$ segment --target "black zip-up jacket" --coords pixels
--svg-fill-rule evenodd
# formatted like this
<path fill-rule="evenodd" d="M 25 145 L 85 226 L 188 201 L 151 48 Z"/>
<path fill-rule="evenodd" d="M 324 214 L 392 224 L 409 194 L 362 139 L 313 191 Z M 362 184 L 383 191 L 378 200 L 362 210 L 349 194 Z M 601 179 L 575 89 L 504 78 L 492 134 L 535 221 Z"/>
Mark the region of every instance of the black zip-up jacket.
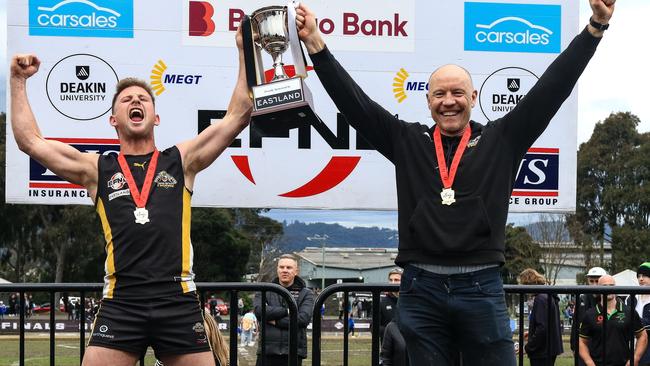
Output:
<path fill-rule="evenodd" d="M 273 292 L 267 292 L 266 299 L 266 324 L 260 325 L 266 328 L 265 339 L 265 354 L 272 355 L 289 355 L 289 330 L 290 318 L 288 314 L 288 307 L 285 300 L 278 294 Z M 307 358 L 307 346 L 306 329 L 311 321 L 314 302 L 314 295 L 312 291 L 306 287 L 304 280 L 296 276 L 292 285 L 286 289 L 293 294 L 298 307 L 298 356 L 302 358 Z M 261 320 L 262 313 L 261 300 L 261 296 L 258 292 L 255 297 L 254 302 L 254 311 L 257 318 Z M 261 355 L 261 345 L 258 346 L 257 354 Z M 278 277 L 271 282 L 279 284 Z M 276 322 L 274 324 L 267 323 L 272 320 Z"/>
<path fill-rule="evenodd" d="M 443 187 L 438 171 L 432 135 L 433 129 L 421 123 L 408 123 L 397 118 L 368 97 L 336 60 L 327 48 L 310 56 L 320 80 L 339 110 L 353 127 L 358 131 L 383 155 L 395 165 L 398 206 L 399 253 L 396 259 L 398 265 L 415 262 L 445 265 L 467 265 L 505 262 L 505 227 L 510 197 L 520 162 L 526 152 L 545 129 L 571 91 L 593 54 L 600 39 L 593 37 L 585 28 L 548 68 L 535 85 L 513 110 L 503 117 L 483 125 L 470 120 L 472 133 L 469 144 L 462 158 L 452 187 L 456 193 L 456 202 L 449 206 L 441 204 L 440 193 Z M 445 139 L 452 142 L 443 146 L 446 156 L 454 156 L 448 152 L 458 144 L 457 139 Z"/>
<path fill-rule="evenodd" d="M 530 359 L 535 359 L 555 357 L 563 352 L 562 332 L 559 309 L 559 299 L 556 295 L 552 295 L 550 303 L 551 318 L 548 317 L 548 307 L 549 303 L 547 294 L 537 294 L 534 299 L 529 326 L 528 341 L 525 346 L 526 353 Z M 550 332 L 550 348 L 548 347 L 547 340 Z"/>
<path fill-rule="evenodd" d="M 409 362 L 405 340 L 400 331 L 397 322 L 391 320 L 385 328 L 384 339 L 381 346 L 380 355 L 380 364 L 383 366 L 409 366 Z"/>

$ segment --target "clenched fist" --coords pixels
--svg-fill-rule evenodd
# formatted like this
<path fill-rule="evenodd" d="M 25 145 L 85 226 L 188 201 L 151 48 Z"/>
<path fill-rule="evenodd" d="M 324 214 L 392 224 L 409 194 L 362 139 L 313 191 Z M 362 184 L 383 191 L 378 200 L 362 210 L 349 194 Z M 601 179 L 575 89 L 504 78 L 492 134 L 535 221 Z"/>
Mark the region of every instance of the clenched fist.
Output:
<path fill-rule="evenodd" d="M 35 55 L 25 54 L 19 54 L 12 57 L 10 68 L 11 78 L 27 79 L 33 75 L 38 71 L 40 65 L 40 61 Z"/>

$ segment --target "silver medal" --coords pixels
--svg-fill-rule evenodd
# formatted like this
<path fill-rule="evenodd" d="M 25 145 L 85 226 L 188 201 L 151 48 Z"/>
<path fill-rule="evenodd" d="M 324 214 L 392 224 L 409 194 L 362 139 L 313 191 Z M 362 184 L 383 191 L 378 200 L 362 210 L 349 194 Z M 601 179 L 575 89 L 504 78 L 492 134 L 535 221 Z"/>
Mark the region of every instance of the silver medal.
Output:
<path fill-rule="evenodd" d="M 139 207 L 134 210 L 135 222 L 136 223 L 144 225 L 145 224 L 149 222 L 148 211 L 145 207 Z"/>
<path fill-rule="evenodd" d="M 442 204 L 446 205 L 450 205 L 454 203 L 455 201 L 455 191 L 450 188 L 446 188 L 441 191 Z"/>

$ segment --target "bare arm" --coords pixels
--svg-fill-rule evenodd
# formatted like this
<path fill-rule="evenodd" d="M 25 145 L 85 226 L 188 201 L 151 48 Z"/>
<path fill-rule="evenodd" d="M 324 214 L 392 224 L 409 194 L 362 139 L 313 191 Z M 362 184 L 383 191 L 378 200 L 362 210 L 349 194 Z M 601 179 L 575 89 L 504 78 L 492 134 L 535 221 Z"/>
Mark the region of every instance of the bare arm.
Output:
<path fill-rule="evenodd" d="M 19 149 L 38 161 L 61 178 L 75 184 L 83 186 L 88 190 L 90 197 L 94 199 L 97 187 L 97 162 L 100 155 L 87 153 L 83 153 L 64 143 L 52 140 L 46 140 L 41 133 L 29 103 L 26 90 L 27 79 L 36 73 L 40 65 L 39 59 L 33 55 L 15 55 L 11 61 L 10 87 L 11 99 L 11 121 L 13 133 Z"/>
<path fill-rule="evenodd" d="M 246 78 L 241 31 L 241 28 L 237 33 L 236 40 L 239 53 L 239 65 L 238 78 L 225 117 L 218 123 L 212 125 L 204 130 L 195 138 L 177 145 L 182 158 L 185 180 L 187 188 L 192 189 L 196 174 L 213 163 L 216 159 L 231 143 L 234 139 L 249 123 L 252 110 L 252 102 L 250 98 Z"/>
<path fill-rule="evenodd" d="M 588 339 L 581 337 L 580 336 L 578 346 L 579 350 L 579 354 L 586 366 L 595 366 L 595 364 L 593 360 L 590 355 L 588 345 Z"/>
<path fill-rule="evenodd" d="M 645 353 L 647 347 L 648 341 L 648 337 L 645 328 L 643 328 L 635 334 L 636 338 L 637 338 L 636 347 L 634 355 L 634 364 L 636 365 L 640 364 L 641 359 Z M 629 360 L 628 363 L 629 365 Z"/>

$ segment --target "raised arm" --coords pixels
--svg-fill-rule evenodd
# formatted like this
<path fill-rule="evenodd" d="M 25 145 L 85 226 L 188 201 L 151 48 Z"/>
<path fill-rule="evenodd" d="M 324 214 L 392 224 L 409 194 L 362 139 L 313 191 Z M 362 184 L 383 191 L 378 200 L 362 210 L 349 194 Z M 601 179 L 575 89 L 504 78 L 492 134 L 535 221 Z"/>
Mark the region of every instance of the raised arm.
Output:
<path fill-rule="evenodd" d="M 390 160 L 392 160 L 392 139 L 399 139 L 401 130 L 405 123 L 397 119 L 394 115 L 372 100 L 350 76 L 336 60 L 326 47 L 316 24 L 316 15 L 301 2 L 296 11 L 296 21 L 299 38 L 303 41 L 314 64 L 315 70 L 323 86 L 339 110 L 346 118 L 349 123 L 358 131 L 381 153 Z"/>
<path fill-rule="evenodd" d="M 63 179 L 75 184 L 83 186 L 88 190 L 90 197 L 94 200 L 96 192 L 98 175 L 97 166 L 99 155 L 81 152 L 67 144 L 57 141 L 45 139 L 41 133 L 29 103 L 26 89 L 27 79 L 38 71 L 41 61 L 34 55 L 21 54 L 13 57 L 11 61 L 10 72 L 11 118 L 12 130 L 19 149 L 24 152 Z"/>
<path fill-rule="evenodd" d="M 252 110 L 252 102 L 250 98 L 246 78 L 243 51 L 243 44 L 240 28 L 235 36 L 238 49 L 239 66 L 238 77 L 226 114 L 220 122 L 212 125 L 204 130 L 195 138 L 177 145 L 182 158 L 186 185 L 192 190 L 194 179 L 197 173 L 206 168 L 215 161 L 218 156 L 227 148 L 238 134 L 249 124 Z"/>
<path fill-rule="evenodd" d="M 596 28 L 589 24 L 581 34 L 576 36 L 567 48 L 553 61 L 534 86 L 515 108 L 502 119 L 502 126 L 506 137 L 515 147 L 515 151 L 522 155 L 544 131 L 552 119 L 571 92 L 594 53 L 599 42 L 603 35 L 603 31 Z M 604 25 L 608 24 L 614 10 L 614 0 L 589 0 L 592 10 L 592 18 L 594 22 Z"/>

